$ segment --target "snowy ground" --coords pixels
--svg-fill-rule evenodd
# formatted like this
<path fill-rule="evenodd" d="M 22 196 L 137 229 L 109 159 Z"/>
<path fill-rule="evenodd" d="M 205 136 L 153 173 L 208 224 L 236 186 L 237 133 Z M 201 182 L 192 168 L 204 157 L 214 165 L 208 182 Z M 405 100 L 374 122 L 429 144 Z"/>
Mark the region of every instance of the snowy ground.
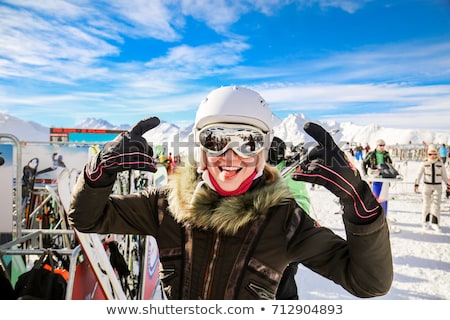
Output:
<path fill-rule="evenodd" d="M 411 161 L 396 164 L 400 172 L 404 177 L 403 181 L 393 183 L 390 188 L 388 207 L 388 216 L 391 226 L 391 239 L 394 267 L 394 281 L 390 291 L 387 295 L 374 299 L 405 300 L 417 299 L 430 300 L 450 300 L 450 199 L 446 199 L 444 191 L 441 207 L 441 223 L 442 231 L 438 233 L 430 230 L 423 231 L 421 227 L 421 210 L 422 204 L 421 195 L 413 193 L 413 183 L 420 163 Z M 348 293 L 339 286 L 301 266 L 296 278 L 299 288 L 300 299 L 343 299 L 358 299 Z M 312 203 L 312 214 L 321 224 L 330 228 L 344 237 L 344 231 L 341 215 L 334 213 L 340 210 L 336 198 L 324 188 L 320 187 L 310 191 L 310 195 Z M 393 232 L 398 228 L 400 232 Z"/>

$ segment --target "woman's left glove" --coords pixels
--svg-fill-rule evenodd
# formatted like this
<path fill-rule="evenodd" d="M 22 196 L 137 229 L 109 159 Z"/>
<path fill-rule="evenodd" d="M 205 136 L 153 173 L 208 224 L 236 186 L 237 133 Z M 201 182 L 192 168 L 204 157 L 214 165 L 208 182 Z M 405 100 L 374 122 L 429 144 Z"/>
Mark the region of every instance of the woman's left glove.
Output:
<path fill-rule="evenodd" d="M 141 135 L 159 125 L 160 121 L 156 116 L 139 121 L 129 132 L 124 132 L 117 136 L 113 141 L 106 143 L 101 151 L 95 156 L 91 160 L 85 167 L 85 177 L 88 184 L 93 187 L 104 187 L 113 184 L 116 178 L 116 174 L 119 172 L 132 169 L 152 172 L 156 172 L 157 168 L 153 160 L 153 149 Z"/>
<path fill-rule="evenodd" d="M 351 163 L 345 154 L 336 144 L 331 136 L 325 129 L 318 125 L 310 122 L 305 124 L 304 129 L 307 133 L 317 141 L 319 145 L 311 149 L 303 158 L 297 171 L 292 174 L 293 179 L 299 181 L 304 181 L 324 186 L 339 198 L 344 206 L 344 218 L 352 223 L 361 225 L 369 223 L 375 220 L 379 214 L 383 212 L 381 206 L 376 199 L 367 183 L 361 179 L 359 172 Z"/>

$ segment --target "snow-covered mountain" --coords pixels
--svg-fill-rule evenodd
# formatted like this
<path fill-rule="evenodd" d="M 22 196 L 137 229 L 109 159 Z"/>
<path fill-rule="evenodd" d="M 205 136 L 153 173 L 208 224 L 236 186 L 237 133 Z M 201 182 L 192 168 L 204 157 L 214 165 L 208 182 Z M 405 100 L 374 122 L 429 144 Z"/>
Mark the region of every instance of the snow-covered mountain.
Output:
<path fill-rule="evenodd" d="M 320 124 L 333 134 L 334 139 L 338 142 L 345 142 L 375 145 L 376 140 L 380 138 L 384 139 L 388 145 L 403 144 L 420 144 L 425 143 L 450 144 L 450 132 L 439 132 L 410 129 L 400 129 L 388 128 L 375 124 L 364 126 L 358 125 L 350 122 L 342 123 L 338 123 L 334 121 L 322 122 L 311 119 L 303 114 L 292 114 L 282 120 L 277 119 L 274 129 L 275 135 L 281 138 L 285 141 L 293 145 L 297 145 L 301 143 L 311 141 L 311 138 L 303 131 L 303 127 L 306 122 L 312 121 Z M 33 122 L 22 120 L 4 113 L 0 113 L 0 133 L 15 135 L 21 141 L 34 141 L 45 142 L 49 141 L 49 128 Z M 188 141 L 188 137 L 192 134 L 192 124 L 186 127 L 181 128 L 168 122 L 162 121 L 159 126 L 144 134 L 144 137 L 155 145 L 167 145 L 170 151 L 173 147 L 173 143 L 177 141 L 184 142 Z M 126 124 L 114 125 L 102 119 L 88 118 L 74 127 L 79 128 L 129 130 L 132 126 Z"/>
<path fill-rule="evenodd" d="M 372 146 L 376 145 L 376 140 L 380 139 L 384 139 L 388 145 L 423 144 L 428 144 L 432 143 L 441 144 L 450 144 L 450 133 L 446 132 L 440 132 L 410 129 L 400 129 L 383 127 L 376 124 L 372 124 L 364 126 L 358 125 L 350 122 L 340 123 L 333 121 L 324 122 L 316 121 L 307 117 L 303 114 L 291 114 L 281 122 L 282 123 L 274 128 L 275 134 L 283 139 L 290 142 L 294 145 L 312 140 L 302 129 L 305 123 L 310 121 L 319 123 L 326 129 L 333 134 L 334 139 L 338 142 L 349 142 L 354 145 L 360 143 L 364 145 L 367 143 Z"/>
<path fill-rule="evenodd" d="M 342 133 L 338 124 L 334 122 L 320 122 L 313 120 L 309 118 L 303 114 L 291 114 L 274 127 L 274 134 L 284 140 L 285 142 L 292 143 L 293 146 L 310 141 L 313 139 L 305 133 L 303 129 L 304 124 L 308 122 L 316 122 L 320 124 L 328 131 L 332 134 L 334 138 L 337 142 L 341 141 L 342 137 Z"/>
<path fill-rule="evenodd" d="M 75 128 L 101 129 L 118 130 L 129 130 L 131 126 L 127 124 L 123 124 L 116 126 L 105 120 L 94 118 L 87 118 L 75 126 Z"/>
<path fill-rule="evenodd" d="M 46 127 L 34 122 L 26 121 L 20 119 L 9 115 L 5 113 L 0 112 L 0 134 L 8 134 L 14 136 L 21 141 L 49 141 L 49 135 L 50 131 L 48 127 Z"/>

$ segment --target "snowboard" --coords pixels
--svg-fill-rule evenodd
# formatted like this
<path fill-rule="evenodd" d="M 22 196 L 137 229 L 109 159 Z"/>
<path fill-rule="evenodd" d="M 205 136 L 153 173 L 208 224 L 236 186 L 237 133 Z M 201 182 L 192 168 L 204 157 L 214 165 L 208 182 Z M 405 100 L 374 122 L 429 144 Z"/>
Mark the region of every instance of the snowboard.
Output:
<path fill-rule="evenodd" d="M 157 244 L 155 238 L 151 236 L 145 236 L 144 254 L 143 261 L 143 265 L 141 275 L 141 286 L 140 291 L 141 295 L 141 299 L 148 300 L 154 299 L 155 294 L 159 284 L 159 253 Z"/>
<path fill-rule="evenodd" d="M 103 295 L 96 295 L 98 297 L 104 296 L 106 300 L 127 300 L 126 296 L 114 271 L 99 235 L 92 233 L 84 233 L 79 231 L 75 228 L 73 228 L 76 237 L 89 264 L 90 268 L 96 277 L 90 279 L 93 280 L 102 288 Z M 77 170 L 71 170 L 65 169 L 59 173 L 57 186 L 59 197 L 65 212 L 68 212 L 70 203 L 72 190 L 78 174 Z M 77 287 L 77 282 L 89 279 L 89 271 L 78 272 L 87 268 L 87 265 L 80 264 L 75 272 L 74 283 L 74 288 Z M 82 297 L 76 297 L 72 296 L 72 299 L 84 298 Z M 81 279 L 79 275 L 85 275 Z M 94 284 L 93 289 L 98 287 Z"/>

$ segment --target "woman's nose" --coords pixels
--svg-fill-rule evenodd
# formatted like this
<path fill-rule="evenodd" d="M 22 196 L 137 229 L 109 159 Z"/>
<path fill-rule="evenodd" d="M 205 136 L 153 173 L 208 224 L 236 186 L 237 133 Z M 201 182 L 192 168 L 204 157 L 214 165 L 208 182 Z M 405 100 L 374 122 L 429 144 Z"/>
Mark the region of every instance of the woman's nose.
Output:
<path fill-rule="evenodd" d="M 227 163 L 235 161 L 240 161 L 240 159 L 239 155 L 238 155 L 231 149 L 229 149 L 221 156 L 225 159 Z"/>

